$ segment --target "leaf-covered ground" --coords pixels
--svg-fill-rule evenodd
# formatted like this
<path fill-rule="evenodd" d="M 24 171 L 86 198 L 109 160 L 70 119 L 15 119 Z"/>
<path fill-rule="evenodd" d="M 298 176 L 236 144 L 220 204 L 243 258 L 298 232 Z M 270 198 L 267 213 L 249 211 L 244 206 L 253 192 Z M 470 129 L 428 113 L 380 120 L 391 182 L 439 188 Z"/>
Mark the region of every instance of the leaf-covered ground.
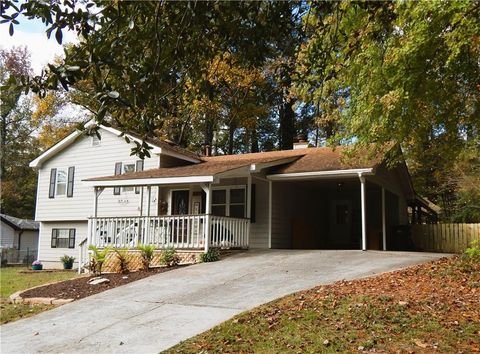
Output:
<path fill-rule="evenodd" d="M 168 352 L 194 353 L 283 352 L 293 353 L 346 352 L 379 352 L 424 353 L 436 352 L 449 353 L 467 353 L 480 351 L 480 263 L 466 262 L 457 257 L 444 259 L 373 277 L 352 281 L 344 281 L 294 294 L 240 315 L 202 334 L 171 348 Z"/>

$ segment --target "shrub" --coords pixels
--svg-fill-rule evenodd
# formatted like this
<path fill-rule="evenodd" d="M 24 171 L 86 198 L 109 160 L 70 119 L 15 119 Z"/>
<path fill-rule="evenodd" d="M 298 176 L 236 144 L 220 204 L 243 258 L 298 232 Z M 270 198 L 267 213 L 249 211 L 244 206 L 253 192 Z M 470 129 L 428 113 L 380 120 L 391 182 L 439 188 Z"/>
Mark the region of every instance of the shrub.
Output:
<path fill-rule="evenodd" d="M 220 258 L 220 253 L 218 249 L 214 248 L 210 248 L 207 252 L 201 254 L 200 256 L 200 260 L 203 262 L 214 262 L 219 260 Z"/>
<path fill-rule="evenodd" d="M 114 249 L 115 255 L 118 261 L 119 266 L 121 274 L 125 274 L 129 272 L 128 265 L 129 261 L 128 260 L 128 251 L 127 249 L 117 248 L 118 249 Z"/>
<path fill-rule="evenodd" d="M 480 262 L 480 240 L 475 240 L 471 242 L 470 247 L 465 250 L 465 254 L 470 258 L 474 260 L 479 260 Z"/>
<path fill-rule="evenodd" d="M 89 266 L 89 270 L 93 272 L 95 274 L 101 274 L 103 265 L 110 250 L 110 248 L 106 247 L 102 250 L 98 249 L 95 245 L 90 245 L 88 250 L 92 251 L 92 258 L 91 258 Z"/>
<path fill-rule="evenodd" d="M 154 255 L 154 251 L 155 249 L 153 245 L 139 245 L 137 249 L 141 251 L 142 260 L 143 268 L 147 271 L 150 267 L 150 265 Z"/>
<path fill-rule="evenodd" d="M 169 267 L 175 266 L 179 264 L 180 260 L 180 258 L 174 248 L 170 248 L 163 250 L 160 255 L 160 263 Z"/>
<path fill-rule="evenodd" d="M 65 254 L 64 256 L 60 257 L 61 262 L 66 265 L 73 265 L 75 258 L 76 257 L 69 256 Z"/>

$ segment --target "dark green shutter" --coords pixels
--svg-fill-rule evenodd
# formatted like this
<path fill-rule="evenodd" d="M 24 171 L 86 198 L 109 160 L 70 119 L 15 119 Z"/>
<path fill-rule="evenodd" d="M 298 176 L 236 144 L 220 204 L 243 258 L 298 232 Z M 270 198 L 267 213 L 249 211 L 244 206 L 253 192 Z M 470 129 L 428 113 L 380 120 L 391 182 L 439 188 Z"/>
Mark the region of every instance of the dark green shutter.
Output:
<path fill-rule="evenodd" d="M 144 167 L 144 160 L 137 160 L 136 163 L 136 172 L 143 171 Z M 140 187 L 135 187 L 135 193 L 138 194 L 140 193 Z"/>
<path fill-rule="evenodd" d="M 68 174 L 67 193 L 67 197 L 73 197 L 74 179 L 75 167 L 69 167 L 68 170 Z"/>
<path fill-rule="evenodd" d="M 122 164 L 121 162 L 117 162 L 115 165 L 115 175 L 121 175 L 122 168 Z M 120 195 L 120 187 L 115 187 L 114 190 L 113 194 L 116 195 Z"/>
<path fill-rule="evenodd" d="M 49 198 L 54 198 L 55 196 L 56 179 L 57 169 L 52 167 L 50 175 L 49 192 Z"/>
<path fill-rule="evenodd" d="M 56 248 L 57 246 L 58 236 L 59 230 L 57 229 L 52 229 L 51 246 L 51 248 Z"/>
<path fill-rule="evenodd" d="M 73 229 L 69 229 L 69 248 L 75 248 L 75 231 L 77 230 Z"/>

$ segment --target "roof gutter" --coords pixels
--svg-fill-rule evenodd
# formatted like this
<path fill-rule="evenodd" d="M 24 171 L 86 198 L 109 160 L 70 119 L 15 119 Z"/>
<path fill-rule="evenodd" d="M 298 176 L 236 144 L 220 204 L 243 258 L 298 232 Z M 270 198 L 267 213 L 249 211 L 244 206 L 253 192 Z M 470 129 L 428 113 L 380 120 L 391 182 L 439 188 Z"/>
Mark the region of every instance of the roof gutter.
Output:
<path fill-rule="evenodd" d="M 209 183 L 214 182 L 214 176 L 191 176 L 187 177 L 169 177 L 147 178 L 127 179 L 105 180 L 82 180 L 87 185 L 93 187 L 117 187 L 138 186 L 165 185 L 180 184 L 203 183 Z"/>
<path fill-rule="evenodd" d="M 345 177 L 357 177 L 360 175 L 374 175 L 373 168 L 366 168 L 362 169 L 353 169 L 341 170 L 319 171 L 292 173 L 277 174 L 267 175 L 267 179 L 272 181 L 287 180 L 296 180 L 315 179 L 322 178 Z"/>

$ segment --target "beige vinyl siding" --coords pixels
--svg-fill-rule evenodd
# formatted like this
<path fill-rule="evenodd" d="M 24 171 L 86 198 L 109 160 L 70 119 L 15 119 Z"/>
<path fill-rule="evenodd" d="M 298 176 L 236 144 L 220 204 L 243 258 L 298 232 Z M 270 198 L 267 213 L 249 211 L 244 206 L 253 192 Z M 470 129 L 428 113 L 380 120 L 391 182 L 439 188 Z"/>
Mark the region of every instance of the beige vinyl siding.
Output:
<path fill-rule="evenodd" d="M 71 145 L 44 163 L 39 170 L 39 176 L 36 215 L 36 221 L 52 221 L 85 220 L 93 214 L 94 193 L 93 188 L 83 181 L 88 178 L 101 176 L 114 175 L 115 162 L 130 163 L 134 164 L 139 158 L 135 156 L 130 156 L 132 144 L 127 144 L 124 139 L 104 130 L 101 130 L 102 138 L 99 146 L 92 146 L 92 137 L 82 136 Z M 98 216 L 128 216 L 139 215 L 140 195 L 133 192 L 123 192 L 119 195 L 113 195 L 113 188 L 107 188 L 100 194 L 98 205 Z M 74 165 L 75 171 L 73 197 L 59 196 L 52 198 L 48 197 L 50 175 L 51 168 L 67 168 Z M 159 167 L 159 155 L 154 155 L 150 158 L 145 158 L 144 169 Z M 152 205 L 156 195 L 156 188 L 153 188 Z M 146 202 L 146 187 L 145 189 L 145 204 Z"/>
<path fill-rule="evenodd" d="M 277 182 L 273 182 L 272 187 L 272 241 L 271 248 L 291 248 L 291 219 L 293 203 L 292 195 L 293 191 L 288 183 Z"/>
<path fill-rule="evenodd" d="M 87 237 L 87 221 L 67 221 L 65 222 L 42 222 L 40 229 L 40 248 L 38 257 L 43 264 L 45 268 L 60 268 L 63 266 L 59 259 L 65 254 L 76 258 L 75 265 L 78 258 L 78 244 Z M 51 244 L 52 228 L 61 229 L 70 229 L 74 228 L 76 230 L 75 237 L 75 248 L 52 248 Z"/>
<path fill-rule="evenodd" d="M 14 242 L 15 238 L 15 231 L 13 228 L 2 221 L 1 223 L 1 227 L 0 232 L 1 232 L 0 237 L 0 247 L 5 248 L 11 248 L 15 246 Z"/>
<path fill-rule="evenodd" d="M 255 213 L 256 219 L 255 223 L 251 223 L 250 234 L 250 240 L 249 248 L 268 248 L 269 246 L 268 234 L 269 220 L 269 187 L 268 182 L 254 177 L 251 183 L 255 185 L 255 205 L 256 211 Z"/>
<path fill-rule="evenodd" d="M 21 232 L 20 241 L 20 247 L 22 250 L 26 250 L 27 248 L 31 250 L 37 250 L 38 244 L 38 238 L 39 232 L 37 231 L 27 230 L 22 233 Z"/>

